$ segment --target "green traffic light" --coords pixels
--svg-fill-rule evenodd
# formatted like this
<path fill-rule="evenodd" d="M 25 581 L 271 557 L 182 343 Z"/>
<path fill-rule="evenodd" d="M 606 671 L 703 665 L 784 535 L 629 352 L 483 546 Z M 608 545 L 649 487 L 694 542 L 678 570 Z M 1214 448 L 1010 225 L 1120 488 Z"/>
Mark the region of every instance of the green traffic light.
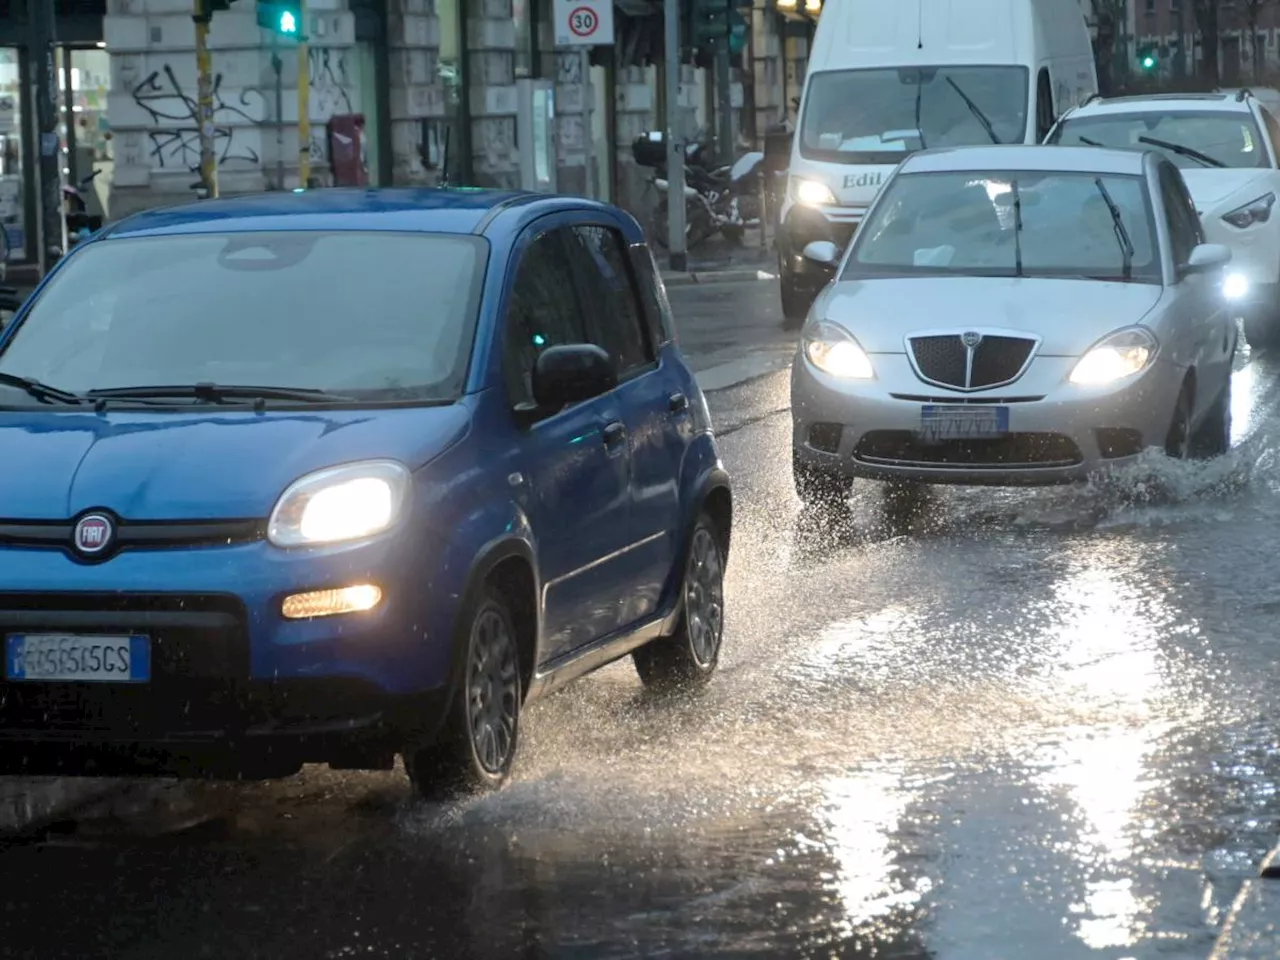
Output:
<path fill-rule="evenodd" d="M 1155 67 L 1157 62 L 1154 56 L 1148 55 L 1143 58 L 1142 63 L 1143 68 L 1149 70 Z"/>
<path fill-rule="evenodd" d="M 280 13 L 279 24 L 279 30 L 281 34 L 292 35 L 297 33 L 297 18 L 293 12 L 287 10 Z"/>

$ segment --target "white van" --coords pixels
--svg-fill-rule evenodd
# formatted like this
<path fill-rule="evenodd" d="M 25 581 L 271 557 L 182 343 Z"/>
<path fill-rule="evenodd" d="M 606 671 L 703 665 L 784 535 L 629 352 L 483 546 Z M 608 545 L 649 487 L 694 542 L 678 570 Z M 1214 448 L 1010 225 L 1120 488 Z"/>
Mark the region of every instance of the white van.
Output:
<path fill-rule="evenodd" d="M 784 316 L 792 323 L 802 322 L 813 299 L 830 277 L 825 268 L 805 262 L 802 249 L 813 240 L 829 240 L 844 248 L 881 185 L 906 154 L 923 149 L 990 143 L 1039 143 L 1061 113 L 1088 100 L 1098 89 L 1090 36 L 1079 0 L 827 0 L 816 32 L 791 153 L 788 185 L 777 236 Z"/>

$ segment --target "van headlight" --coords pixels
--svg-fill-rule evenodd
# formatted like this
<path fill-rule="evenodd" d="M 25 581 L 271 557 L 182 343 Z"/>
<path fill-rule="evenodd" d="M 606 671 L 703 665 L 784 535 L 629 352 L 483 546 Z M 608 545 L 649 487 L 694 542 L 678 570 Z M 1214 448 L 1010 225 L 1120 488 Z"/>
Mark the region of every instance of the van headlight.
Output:
<path fill-rule="evenodd" d="M 803 351 L 810 363 L 823 372 L 840 379 L 870 379 L 874 377 L 873 367 L 867 354 L 853 338 L 839 326 L 828 322 L 819 322 L 806 329 L 803 339 Z"/>
<path fill-rule="evenodd" d="M 268 540 L 276 546 L 286 548 L 339 543 L 367 538 L 385 532 L 400 520 L 411 484 L 411 473 L 405 466 L 395 461 L 379 460 L 353 463 L 321 470 L 307 475 L 292 483 L 282 494 L 273 510 L 268 523 Z"/>
<path fill-rule="evenodd" d="M 797 178 L 793 182 L 793 194 L 798 202 L 806 205 L 815 206 L 833 204 L 837 202 L 832 190 L 825 184 L 815 180 Z"/>
<path fill-rule="evenodd" d="M 1102 339 L 1079 360 L 1070 374 L 1070 381 L 1076 385 L 1096 386 L 1109 384 L 1141 372 L 1152 362 L 1157 350 L 1157 343 L 1153 335 L 1142 328 L 1134 327 L 1115 332 Z"/>

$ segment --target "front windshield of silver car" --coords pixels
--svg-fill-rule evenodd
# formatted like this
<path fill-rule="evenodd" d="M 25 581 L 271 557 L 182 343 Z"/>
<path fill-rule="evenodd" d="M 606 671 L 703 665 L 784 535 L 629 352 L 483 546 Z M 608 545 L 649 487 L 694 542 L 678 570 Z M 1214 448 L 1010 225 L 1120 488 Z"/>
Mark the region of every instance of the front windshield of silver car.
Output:
<path fill-rule="evenodd" d="M 1142 177 L 1069 172 L 998 172 L 906 173 L 895 178 L 856 237 L 841 279 L 934 276 L 1019 276 L 1161 283 L 1161 263 L 1146 182 Z"/>

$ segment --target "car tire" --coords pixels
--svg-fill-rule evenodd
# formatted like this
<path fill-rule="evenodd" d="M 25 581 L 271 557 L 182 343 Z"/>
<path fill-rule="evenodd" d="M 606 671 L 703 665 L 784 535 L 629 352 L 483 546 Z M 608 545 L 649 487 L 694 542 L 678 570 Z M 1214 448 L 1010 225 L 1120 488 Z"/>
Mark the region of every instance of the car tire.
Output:
<path fill-rule="evenodd" d="M 804 323 L 807 318 L 814 296 L 793 277 L 784 275 L 780 283 L 782 313 L 784 320 L 784 329 L 799 329 Z"/>
<path fill-rule="evenodd" d="M 1226 454 L 1230 448 L 1231 424 L 1231 381 L 1228 379 L 1201 426 L 1197 430 L 1191 440 L 1191 456 L 1201 459 L 1209 459 Z"/>
<path fill-rule="evenodd" d="M 1190 421 L 1192 410 L 1192 395 L 1190 382 L 1184 382 L 1173 410 L 1169 431 L 1165 443 L 1165 455 L 1172 459 L 1186 459 L 1190 454 L 1192 438 L 1190 428 Z"/>
<path fill-rule="evenodd" d="M 725 538 L 710 515 L 704 511 L 698 516 L 688 541 L 681 584 L 681 611 L 678 628 L 669 636 L 659 638 L 633 651 L 633 663 L 645 687 L 662 690 L 702 686 L 709 682 L 717 667 L 723 638 Z"/>
<path fill-rule="evenodd" d="M 1256 309 L 1247 312 L 1244 318 L 1243 326 L 1246 340 L 1252 349 L 1260 350 L 1269 349 L 1277 344 L 1280 323 L 1277 322 L 1277 311 L 1273 309 Z"/>
<path fill-rule="evenodd" d="M 800 462 L 793 452 L 793 463 L 792 467 L 794 488 L 798 497 L 804 506 L 830 509 L 842 506 L 849 497 L 852 483 L 841 474 Z"/>
<path fill-rule="evenodd" d="M 439 740 L 430 745 L 404 751 L 405 767 L 415 792 L 424 799 L 438 799 L 457 793 L 498 789 L 508 779 L 518 747 L 522 693 L 518 636 L 507 600 L 497 591 L 487 588 L 462 616 L 466 634 L 459 638 L 461 646 L 458 680 Z"/>

